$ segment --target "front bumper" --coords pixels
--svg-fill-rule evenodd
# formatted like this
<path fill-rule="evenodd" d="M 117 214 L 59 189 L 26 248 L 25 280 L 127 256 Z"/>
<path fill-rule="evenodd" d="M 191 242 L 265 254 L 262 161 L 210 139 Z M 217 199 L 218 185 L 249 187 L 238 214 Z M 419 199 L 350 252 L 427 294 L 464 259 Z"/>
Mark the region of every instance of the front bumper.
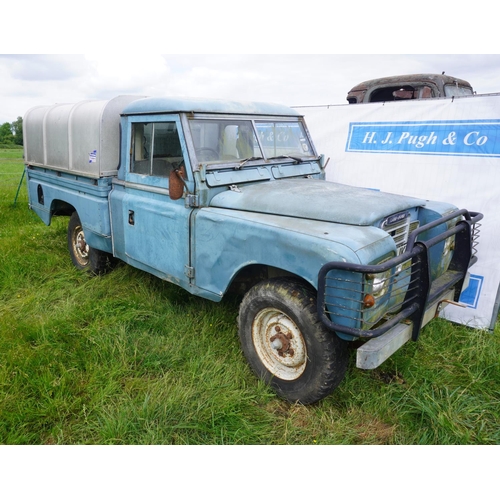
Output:
<path fill-rule="evenodd" d="M 438 219 L 415 230 L 410 236 L 404 253 L 379 265 L 363 265 L 340 262 L 331 262 L 324 265 L 318 274 L 318 317 L 330 329 L 348 338 L 359 338 L 370 339 L 380 337 L 402 322 L 411 323 L 411 338 L 416 341 L 423 325 L 426 311 L 444 297 L 453 296 L 453 301 L 458 301 L 468 269 L 477 259 L 476 248 L 482 214 L 460 210 Z M 455 235 L 455 246 L 452 258 L 447 270 L 435 279 L 431 280 L 430 253 L 432 248 Z M 389 272 L 388 291 L 379 303 L 380 316 L 375 315 L 373 310 L 367 308 L 363 299 L 366 295 L 370 276 L 379 276 Z M 456 225 L 424 241 L 417 240 L 423 234 L 432 234 L 436 227 L 449 222 L 458 217 L 462 218 Z"/>

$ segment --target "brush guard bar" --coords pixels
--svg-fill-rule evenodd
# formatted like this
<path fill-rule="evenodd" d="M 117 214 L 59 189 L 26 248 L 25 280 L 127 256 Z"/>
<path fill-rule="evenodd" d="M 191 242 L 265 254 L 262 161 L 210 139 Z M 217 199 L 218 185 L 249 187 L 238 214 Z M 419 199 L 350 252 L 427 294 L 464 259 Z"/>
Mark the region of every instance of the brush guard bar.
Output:
<path fill-rule="evenodd" d="M 426 307 L 449 290 L 454 288 L 454 300 L 458 302 L 468 268 L 477 261 L 476 250 L 480 224 L 476 224 L 484 217 L 481 213 L 469 212 L 464 209 L 452 213 L 418 228 L 409 235 L 406 252 L 383 263 L 375 265 L 364 265 L 341 262 L 331 262 L 324 265 L 320 270 L 318 277 L 318 317 L 331 330 L 354 337 L 367 339 L 381 336 L 402 321 L 412 321 L 412 339 L 417 341 Z M 386 311 L 372 323 L 364 319 L 366 309 L 363 304 L 364 291 L 369 275 L 375 275 L 391 271 L 389 296 L 396 299 L 395 304 Z M 452 258 L 447 271 L 432 282 L 429 261 L 429 252 L 432 247 L 455 234 L 455 246 Z M 424 241 L 416 241 L 419 235 L 460 216 L 463 217 L 455 226 L 436 236 Z M 357 328 L 340 324 L 339 321 L 348 321 L 353 318 L 361 327 Z M 353 295 L 353 287 L 357 288 L 356 299 L 345 299 L 346 293 Z M 337 277 L 331 271 L 343 271 L 344 277 Z M 402 273 L 397 271 L 398 266 L 407 266 L 407 270 Z"/>

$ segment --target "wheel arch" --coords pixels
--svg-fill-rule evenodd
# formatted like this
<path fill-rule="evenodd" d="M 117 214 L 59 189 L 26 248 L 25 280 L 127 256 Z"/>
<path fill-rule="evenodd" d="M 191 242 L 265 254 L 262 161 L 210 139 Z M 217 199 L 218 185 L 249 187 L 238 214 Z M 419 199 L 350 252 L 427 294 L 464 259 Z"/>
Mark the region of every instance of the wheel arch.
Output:
<path fill-rule="evenodd" d="M 53 199 L 50 207 L 49 214 L 50 220 L 55 216 L 71 216 L 73 212 L 77 211 L 73 205 L 68 202 L 61 199 Z"/>
<path fill-rule="evenodd" d="M 265 264 L 248 264 L 237 270 L 229 283 L 225 293 L 229 293 L 244 294 L 254 286 L 260 282 L 274 278 L 289 278 L 302 284 L 313 290 L 317 294 L 317 289 L 314 283 L 295 273 L 284 269 Z"/>

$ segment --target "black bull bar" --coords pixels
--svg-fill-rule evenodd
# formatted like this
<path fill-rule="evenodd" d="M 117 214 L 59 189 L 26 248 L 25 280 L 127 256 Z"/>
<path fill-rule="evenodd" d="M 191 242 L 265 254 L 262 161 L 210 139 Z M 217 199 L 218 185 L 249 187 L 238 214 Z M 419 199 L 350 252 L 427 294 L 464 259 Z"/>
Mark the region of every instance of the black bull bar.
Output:
<path fill-rule="evenodd" d="M 417 341 L 426 307 L 448 290 L 454 289 L 454 300 L 458 302 L 468 268 L 477 261 L 476 249 L 479 232 L 479 222 L 484 216 L 480 213 L 472 212 L 462 209 L 440 218 L 414 230 L 409 236 L 406 249 L 404 253 L 380 264 L 374 265 L 364 265 L 341 262 L 329 262 L 321 268 L 318 277 L 318 317 L 329 329 L 358 338 L 373 338 L 381 336 L 401 321 L 408 320 L 412 322 L 412 339 Z M 364 322 L 363 317 L 365 307 L 363 303 L 364 287 L 368 275 L 377 275 L 404 265 L 411 262 L 405 275 L 406 279 L 401 281 L 401 300 L 397 301 L 394 316 L 388 316 L 392 311 L 384 311 L 385 320 L 378 320 L 372 326 Z M 432 281 L 429 263 L 429 252 L 432 247 L 456 234 L 453 256 L 447 271 Z M 460 216 L 464 217 L 455 226 L 425 241 L 416 241 L 419 235 Z M 359 286 L 358 298 L 354 300 L 355 306 L 344 304 L 353 302 L 352 298 L 347 300 L 341 295 L 345 292 L 346 281 L 348 286 Z M 391 283 L 393 294 L 397 292 L 397 274 L 394 270 L 391 274 Z M 353 316 L 360 327 L 345 326 L 338 321 L 348 322 Z M 342 279 L 335 278 L 331 271 L 344 271 Z M 346 280 L 346 271 L 353 275 Z M 339 301 L 345 305 L 339 306 Z M 352 287 L 349 293 L 353 294 Z"/>

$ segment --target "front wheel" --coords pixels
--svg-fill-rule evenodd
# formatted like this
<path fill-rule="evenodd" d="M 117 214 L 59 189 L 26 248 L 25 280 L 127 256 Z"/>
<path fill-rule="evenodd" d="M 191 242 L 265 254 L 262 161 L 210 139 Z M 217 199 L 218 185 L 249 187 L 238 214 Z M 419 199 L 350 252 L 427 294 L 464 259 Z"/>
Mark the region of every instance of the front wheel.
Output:
<path fill-rule="evenodd" d="M 348 359 L 347 343 L 325 327 L 318 319 L 316 309 L 316 294 L 314 289 L 303 283 L 293 279 L 276 278 L 256 285 L 248 292 L 241 303 L 239 315 L 239 332 L 242 349 L 251 367 L 258 377 L 271 385 L 278 395 L 291 402 L 298 402 L 308 404 L 318 401 L 329 395 L 341 383 L 347 369 Z"/>
<path fill-rule="evenodd" d="M 67 235 L 68 245 L 68 249 L 73 263 L 78 269 L 87 271 L 91 274 L 103 274 L 112 268 L 115 262 L 112 256 L 105 252 L 93 248 L 88 245 L 86 241 L 84 231 L 79 217 L 77 212 L 73 212 L 70 218 Z"/>

